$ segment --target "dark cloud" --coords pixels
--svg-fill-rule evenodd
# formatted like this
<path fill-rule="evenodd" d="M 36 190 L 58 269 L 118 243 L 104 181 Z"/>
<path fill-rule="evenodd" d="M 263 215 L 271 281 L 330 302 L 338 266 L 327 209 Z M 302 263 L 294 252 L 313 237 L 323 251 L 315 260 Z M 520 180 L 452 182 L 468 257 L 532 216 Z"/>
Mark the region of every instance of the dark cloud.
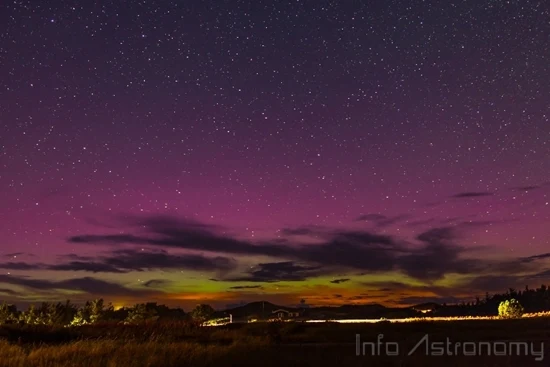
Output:
<path fill-rule="evenodd" d="M 142 271 L 156 269 L 162 269 L 166 270 L 170 269 L 200 271 L 207 271 L 226 272 L 235 269 L 237 265 L 235 260 L 223 256 L 210 257 L 194 254 L 174 255 L 163 252 L 149 252 L 138 250 L 127 249 L 123 250 L 118 250 L 114 252 L 113 256 L 102 258 L 103 263 L 114 268 L 130 271 Z"/>
<path fill-rule="evenodd" d="M 133 249 L 121 249 L 113 251 L 110 255 L 93 258 L 93 262 L 75 261 L 62 264 L 49 266 L 48 269 L 53 270 L 64 270 L 79 271 L 100 272 L 125 273 L 133 271 L 162 270 L 214 271 L 223 273 L 234 269 L 237 265 L 236 261 L 228 258 L 219 256 L 215 257 L 209 257 L 193 254 L 177 255 L 173 254 L 169 254 L 165 251 L 145 251 Z"/>
<path fill-rule="evenodd" d="M 7 262 L 9 263 L 4 263 L 0 264 L 0 268 L 2 269 L 11 270 L 21 270 L 25 271 L 34 270 L 39 270 L 44 268 L 44 264 L 32 264 L 21 262 Z"/>
<path fill-rule="evenodd" d="M 288 245 L 292 242 L 289 239 L 285 238 L 275 238 L 270 241 L 274 243 L 274 244 L 287 245 Z"/>
<path fill-rule="evenodd" d="M 486 276 L 481 276 L 474 278 L 470 280 L 467 286 L 470 291 L 477 291 L 481 293 L 486 292 L 502 292 L 511 288 L 515 288 L 524 287 L 525 278 L 511 275 L 488 275 Z"/>
<path fill-rule="evenodd" d="M 0 289 L 0 294 L 3 294 L 11 296 L 16 296 L 20 295 L 20 293 L 12 290 L 11 289 L 1 288 Z"/>
<path fill-rule="evenodd" d="M 473 287 L 467 282 L 464 284 L 452 287 L 448 287 L 429 285 L 414 285 L 396 281 L 386 281 L 382 282 L 365 282 L 361 283 L 366 287 L 375 289 L 371 292 L 380 297 L 387 297 L 391 296 L 399 305 L 408 305 L 434 301 L 435 302 L 444 302 L 451 303 L 452 298 L 458 295 L 469 294 L 470 298 L 475 295 L 484 295 L 486 292 Z M 426 294 L 426 296 L 415 296 L 416 293 Z"/>
<path fill-rule="evenodd" d="M 343 283 L 348 281 L 351 279 L 347 278 L 341 278 L 343 279 L 339 279 L 331 280 L 330 283 L 337 284 Z"/>
<path fill-rule="evenodd" d="M 179 218 L 163 215 L 158 215 L 145 217 L 130 215 L 122 215 L 117 217 L 120 222 L 129 226 L 149 228 L 153 228 L 162 233 L 170 233 L 176 236 L 182 233 L 178 230 L 183 228 L 187 231 L 198 233 L 214 233 L 227 230 L 225 227 L 217 225 L 204 223 L 188 218 Z"/>
<path fill-rule="evenodd" d="M 541 260 L 550 258 L 550 253 L 543 253 L 545 254 L 540 254 L 527 257 L 519 259 L 521 260 L 519 261 L 526 262 L 531 262 L 537 260 Z"/>
<path fill-rule="evenodd" d="M 10 253 L 3 255 L 4 257 L 13 258 L 19 256 L 30 256 L 28 257 L 34 256 L 33 254 L 29 254 L 24 252 L 13 252 L 15 253 Z"/>
<path fill-rule="evenodd" d="M 306 227 L 288 228 L 284 228 L 280 231 L 281 235 L 288 236 L 315 236 L 325 232 L 323 230 L 321 227 L 314 226 L 310 226 L 312 227 Z"/>
<path fill-rule="evenodd" d="M 222 253 L 230 253 L 236 255 L 257 255 L 277 257 L 337 266 L 344 266 L 367 269 L 389 270 L 392 266 L 392 248 L 399 250 L 391 237 L 363 232 L 342 232 L 333 234 L 331 240 L 321 244 L 297 246 L 268 243 L 255 244 L 210 232 L 198 226 L 172 228 L 168 225 L 175 222 L 160 222 L 157 218 L 149 222 L 145 220 L 139 223 L 142 225 L 149 224 L 145 227 L 150 231 L 147 236 L 125 235 L 114 235 L 96 236 L 92 235 L 76 236 L 69 239 L 72 243 L 94 243 L 115 245 L 122 244 L 128 244 L 147 245 Z"/>
<path fill-rule="evenodd" d="M 198 250 L 213 252 L 225 252 L 244 255 L 256 255 L 279 256 L 285 255 L 286 245 L 268 245 L 262 246 L 256 245 L 243 241 L 206 232 L 201 232 L 183 229 L 163 232 L 156 228 L 151 228 L 158 234 L 163 234 L 165 238 L 153 238 L 130 235 L 111 235 L 99 236 L 93 235 L 75 236 L 70 238 L 70 242 L 88 244 L 93 243 L 110 245 L 127 244 L 148 245 L 170 247 L 183 249 Z"/>
<path fill-rule="evenodd" d="M 525 278 L 533 280 L 534 279 L 541 279 L 546 280 L 550 278 L 550 270 L 547 270 L 540 272 L 530 275 L 527 277 Z"/>
<path fill-rule="evenodd" d="M 233 286 L 228 289 L 232 289 L 239 290 L 246 289 L 260 289 L 264 288 L 260 285 L 249 285 L 247 286 Z"/>
<path fill-rule="evenodd" d="M 160 288 L 174 283 L 174 281 L 163 279 L 153 279 L 143 283 L 144 288 L 145 287 L 152 288 Z"/>
<path fill-rule="evenodd" d="M 507 291 L 511 288 L 520 289 L 541 279 L 547 279 L 550 275 L 550 270 L 542 273 L 529 276 L 499 275 L 482 275 L 473 277 L 453 286 L 415 285 L 399 282 L 362 282 L 361 284 L 368 288 L 374 288 L 374 293 L 381 293 L 394 296 L 401 295 L 402 297 L 395 302 L 401 305 L 415 304 L 427 302 L 448 303 L 455 303 L 465 301 L 471 301 L 474 296 L 482 297 L 488 292 L 492 294 L 498 293 L 501 294 Z M 418 292 L 425 294 L 432 294 L 425 296 L 413 296 Z"/>
<path fill-rule="evenodd" d="M 10 270 L 22 270 L 26 271 L 37 270 L 68 271 L 81 271 L 97 273 L 126 273 L 134 271 L 161 270 L 213 271 L 223 275 L 237 267 L 237 262 L 233 259 L 220 256 L 213 256 L 209 257 L 195 254 L 187 254 L 181 255 L 169 254 L 165 251 L 161 250 L 151 250 L 145 251 L 134 249 L 119 249 L 111 252 L 104 256 L 90 257 L 86 256 L 80 257 L 76 255 L 69 255 L 61 257 L 61 259 L 72 259 L 68 261 L 57 264 L 52 264 L 15 262 L 11 262 L 0 264 L 0 268 Z"/>
<path fill-rule="evenodd" d="M 375 288 L 374 292 L 390 294 L 394 295 L 401 294 L 405 297 L 401 301 L 405 304 L 419 303 L 431 301 L 453 303 L 453 297 L 467 295 L 470 300 L 474 296 L 484 296 L 486 292 L 493 293 L 501 293 L 505 292 L 510 288 L 520 289 L 529 283 L 529 279 L 533 280 L 532 277 L 517 276 L 511 275 L 481 275 L 464 280 L 461 284 L 457 284 L 451 287 L 447 286 L 421 285 L 416 285 L 400 282 L 362 282 L 361 284 L 368 288 Z M 412 299 L 411 293 L 433 294 L 431 296 L 423 297 L 416 299 Z"/>
<path fill-rule="evenodd" d="M 351 296 L 346 298 L 347 301 L 356 301 L 369 300 L 373 300 L 382 298 L 386 298 L 386 296 L 376 295 L 361 294 L 359 295 Z"/>
<path fill-rule="evenodd" d="M 71 261 L 66 263 L 51 265 L 40 263 L 9 262 L 0 264 L 0 269 L 13 270 L 29 271 L 38 270 L 68 271 L 82 271 L 111 273 L 121 273 L 126 272 L 113 267 L 107 264 L 81 261 Z"/>
<path fill-rule="evenodd" d="M 307 279 L 310 277 L 321 275 L 323 273 L 321 267 L 317 266 L 305 266 L 297 264 L 293 262 L 278 262 L 276 263 L 263 263 L 258 265 L 257 267 L 246 273 L 247 275 L 238 278 L 226 279 L 228 281 L 236 281 L 240 282 L 244 281 L 253 282 L 267 282 L 290 281 L 302 281 Z"/>
<path fill-rule="evenodd" d="M 84 256 L 72 253 L 70 254 L 59 255 L 58 257 L 63 260 L 67 259 L 71 260 L 80 261 L 92 261 L 96 258 L 89 256 Z"/>
<path fill-rule="evenodd" d="M 456 194 L 450 197 L 455 198 L 468 198 L 483 197 L 495 195 L 493 193 L 489 192 L 463 192 L 461 193 Z"/>
<path fill-rule="evenodd" d="M 132 271 L 129 269 L 120 269 L 114 266 L 108 264 L 97 262 L 72 261 L 67 263 L 46 266 L 46 270 L 63 271 L 84 271 L 96 273 L 126 273 Z"/>
<path fill-rule="evenodd" d="M 403 291 L 412 290 L 426 292 L 432 292 L 438 294 L 443 294 L 447 295 L 449 289 L 444 287 L 428 285 L 412 285 L 407 283 L 396 281 L 375 281 L 371 282 L 367 281 L 360 282 L 360 284 L 368 288 L 373 288 L 373 292 L 385 293 L 387 292 L 396 294 Z"/>
<path fill-rule="evenodd" d="M 465 256 L 470 250 L 457 243 L 460 232 L 472 228 L 484 226 L 491 223 L 468 221 L 459 223 L 453 226 L 446 226 L 428 229 L 417 236 L 418 243 L 413 244 L 387 236 L 364 231 L 336 230 L 325 232 L 322 242 L 313 244 L 284 244 L 267 241 L 256 243 L 233 238 L 215 231 L 213 226 L 205 226 L 195 222 L 169 220 L 165 217 L 141 218 L 137 223 L 142 234 L 106 235 L 97 236 L 91 235 L 75 236 L 68 240 L 74 243 L 119 245 L 128 244 L 161 248 L 172 248 L 249 256 L 266 256 L 284 259 L 285 262 L 260 264 L 257 269 L 247 273 L 242 277 L 234 277 L 229 280 L 265 281 L 302 280 L 312 276 L 325 275 L 354 269 L 367 273 L 394 271 L 401 271 L 412 277 L 427 281 L 438 279 L 449 273 L 467 274 L 484 271 L 496 265 L 488 260 L 472 259 Z M 153 268 L 186 268 L 200 270 L 230 270 L 235 268 L 234 262 L 227 257 L 209 258 L 193 255 L 178 257 L 162 253 L 155 254 L 129 250 L 116 250 L 120 253 L 101 262 L 114 267 L 131 270 Z"/>
<path fill-rule="evenodd" d="M 449 241 L 454 240 L 456 236 L 456 232 L 453 228 L 449 227 L 440 227 L 438 228 L 433 228 L 419 234 L 417 237 L 418 240 L 424 242 L 431 244 L 435 244 L 442 245 Z"/>
<path fill-rule="evenodd" d="M 418 235 L 417 239 L 425 244 L 425 246 L 410 254 L 403 256 L 400 260 L 401 269 L 410 276 L 419 279 L 427 280 L 440 279 L 447 273 L 454 273 L 467 274 L 479 271 L 484 270 L 486 266 L 486 262 L 481 260 L 473 259 L 465 259 L 460 257 L 466 250 L 453 242 L 456 237 L 455 230 L 449 227 L 431 229 Z"/>
<path fill-rule="evenodd" d="M 528 262 L 523 262 L 516 259 L 509 259 L 511 260 L 492 261 L 486 261 L 485 274 L 525 274 L 532 273 L 537 271 L 538 266 L 534 266 Z"/>
<path fill-rule="evenodd" d="M 0 275 L 0 282 L 43 291 L 48 290 L 55 290 L 59 289 L 86 292 L 85 293 L 109 296 L 151 296 L 158 293 L 145 290 L 136 290 L 125 287 L 119 284 L 109 282 L 89 277 L 68 279 L 59 281 L 54 281 L 24 277 L 20 277 L 8 275 Z"/>
<path fill-rule="evenodd" d="M 330 235 L 331 229 L 323 226 L 313 225 L 304 226 L 293 228 L 284 228 L 279 231 L 281 235 L 286 236 L 292 237 L 297 236 L 305 236 L 318 237 L 323 236 Z"/>

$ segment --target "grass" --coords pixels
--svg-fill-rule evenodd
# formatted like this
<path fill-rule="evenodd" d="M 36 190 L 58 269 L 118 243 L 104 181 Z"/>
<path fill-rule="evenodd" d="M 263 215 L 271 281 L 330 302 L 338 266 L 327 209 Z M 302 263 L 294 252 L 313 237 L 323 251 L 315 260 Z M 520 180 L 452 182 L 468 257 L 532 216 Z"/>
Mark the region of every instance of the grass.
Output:
<path fill-rule="evenodd" d="M 167 323 L 134 326 L 102 325 L 74 328 L 24 327 L 7 325 L 0 328 L 0 367 L 124 367 L 217 366 L 311 366 L 447 366 L 532 366 L 545 365 L 550 356 L 542 362 L 536 362 L 533 355 L 514 357 L 477 356 L 454 356 L 428 357 L 421 351 L 411 356 L 405 355 L 427 333 L 431 341 L 442 341 L 448 338 L 453 341 L 504 341 L 509 340 L 533 342 L 540 348 L 541 341 L 550 341 L 550 317 L 532 317 L 513 320 L 459 320 L 446 322 L 424 321 L 401 323 L 345 324 L 332 323 L 234 324 L 217 327 L 194 328 L 184 323 Z M 384 342 L 398 342 L 402 355 L 395 357 L 356 355 L 356 334 L 360 335 L 362 342 L 376 342 L 378 334 L 384 334 Z M 274 342 L 273 334 L 280 334 L 280 342 Z"/>

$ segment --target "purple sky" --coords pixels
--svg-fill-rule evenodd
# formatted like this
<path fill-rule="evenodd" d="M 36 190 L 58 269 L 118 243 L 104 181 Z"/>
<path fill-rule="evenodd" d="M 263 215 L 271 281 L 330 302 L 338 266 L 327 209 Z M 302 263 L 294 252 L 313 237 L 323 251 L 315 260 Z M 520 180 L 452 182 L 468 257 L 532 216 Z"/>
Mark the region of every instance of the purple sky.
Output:
<path fill-rule="evenodd" d="M 0 5 L 0 189 L 0 298 L 21 303 L 43 300 L 106 298 L 119 304 L 150 300 L 186 306 L 205 301 L 222 308 L 226 304 L 263 299 L 290 305 L 304 298 L 311 304 L 367 303 L 408 304 L 424 300 L 451 301 L 527 285 L 540 285 L 550 278 L 546 256 L 530 257 L 550 253 L 550 50 L 548 40 L 549 7 L 542 1 L 491 2 L 467 0 L 459 4 L 413 0 L 345 3 L 318 1 L 170 1 L 91 3 L 58 0 L 10 2 Z"/>

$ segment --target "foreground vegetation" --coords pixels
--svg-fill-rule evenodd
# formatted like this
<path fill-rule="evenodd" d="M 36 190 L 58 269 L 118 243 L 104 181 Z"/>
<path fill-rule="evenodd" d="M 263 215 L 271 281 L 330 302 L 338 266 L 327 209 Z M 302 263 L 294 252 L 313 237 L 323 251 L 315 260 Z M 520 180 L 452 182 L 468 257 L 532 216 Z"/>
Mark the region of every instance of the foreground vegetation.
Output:
<path fill-rule="evenodd" d="M 550 338 L 550 318 L 542 317 L 532 318 L 489 320 L 469 320 L 449 322 L 435 322 L 423 321 L 407 323 L 343 324 L 333 323 L 264 323 L 232 324 L 216 327 L 201 327 L 189 322 L 159 322 L 130 325 L 108 323 L 75 327 L 58 327 L 34 325 L 5 325 L 0 328 L 0 365 L 4 367 L 65 366 L 99 367 L 130 366 L 221 366 L 247 366 L 258 365 L 279 367 L 283 365 L 300 366 L 439 366 L 443 363 L 448 366 L 533 366 L 545 364 L 536 361 L 532 355 L 504 357 L 488 356 L 457 356 L 427 357 L 422 350 L 408 357 L 406 352 L 428 333 L 431 340 L 443 341 L 448 338 L 454 341 L 495 341 L 518 340 L 540 344 Z M 398 342 L 403 353 L 396 357 L 364 355 L 356 356 L 356 337 L 358 333 L 362 341 L 376 342 L 378 335 L 383 333 L 385 341 Z"/>
<path fill-rule="evenodd" d="M 387 320 L 383 318 L 372 323 L 350 324 L 331 322 L 274 322 L 232 323 L 221 326 L 203 326 L 216 317 L 213 308 L 207 305 L 199 305 L 189 313 L 154 303 L 137 304 L 132 307 L 117 310 L 100 299 L 77 306 L 68 301 L 64 303 L 45 303 L 20 311 L 8 304 L 0 304 L 0 367 L 110 367 L 141 366 L 145 367 L 196 366 L 274 366 L 408 366 L 530 366 L 545 365 L 550 345 L 550 312 L 540 310 L 546 305 L 549 293 L 545 286 L 536 290 L 510 291 L 504 296 L 492 296 L 471 305 L 460 305 L 464 309 L 481 310 L 482 317 L 470 315 L 448 317 L 440 314 L 435 318 L 417 318 Z M 543 355 L 535 355 L 528 351 L 499 356 L 483 354 L 475 356 L 459 354 L 439 356 L 427 355 L 424 347 L 412 355 L 407 355 L 427 334 L 431 342 L 444 342 L 450 339 L 453 343 L 500 342 L 511 341 L 534 344 Z M 375 343 L 384 338 L 379 352 L 358 353 L 363 343 Z M 385 341 L 399 345 L 399 356 L 388 356 L 385 351 Z M 509 296 L 517 297 L 526 303 L 526 308 L 517 300 Z"/>
<path fill-rule="evenodd" d="M 68 300 L 63 303 L 52 303 L 44 302 L 39 305 L 30 305 L 27 310 L 19 310 L 13 305 L 5 303 L 0 304 L 0 325 L 18 323 L 29 325 L 78 326 L 93 324 L 100 322 L 117 322 L 127 324 L 138 324 L 144 322 L 175 320 L 182 321 L 191 321 L 201 324 L 213 318 L 229 318 L 229 313 L 235 314 L 235 310 L 220 311 L 216 312 L 210 305 L 202 304 L 198 305 L 190 312 L 186 313 L 180 308 L 172 308 L 152 302 L 137 304 L 131 307 L 126 307 L 116 310 L 111 303 L 106 303 L 103 299 L 96 299 L 79 306 L 72 303 Z M 484 300 L 477 297 L 475 302 L 464 303 L 453 305 L 430 305 L 430 315 L 435 317 L 498 316 L 506 318 L 519 317 L 526 312 L 531 314 L 550 311 L 550 289 L 543 284 L 540 288 L 532 289 L 526 287 L 524 291 L 509 289 L 506 293 L 492 295 L 486 294 Z M 352 305 L 346 305 L 339 308 L 331 307 L 301 308 L 303 319 L 316 319 L 314 311 L 323 311 L 318 313 L 324 314 L 321 319 L 331 319 L 330 314 L 337 315 L 346 314 L 351 318 L 375 318 L 386 317 L 390 319 L 408 318 L 422 315 L 423 312 L 414 307 L 392 310 L 379 305 L 370 308 L 368 313 L 357 314 L 358 308 Z M 265 319 L 271 314 L 270 310 L 264 315 L 254 314 L 259 310 L 251 310 L 245 316 L 249 319 Z M 256 302 L 262 305 L 262 314 L 264 310 L 263 302 Z M 269 304 L 269 305 L 280 309 L 280 306 Z"/>

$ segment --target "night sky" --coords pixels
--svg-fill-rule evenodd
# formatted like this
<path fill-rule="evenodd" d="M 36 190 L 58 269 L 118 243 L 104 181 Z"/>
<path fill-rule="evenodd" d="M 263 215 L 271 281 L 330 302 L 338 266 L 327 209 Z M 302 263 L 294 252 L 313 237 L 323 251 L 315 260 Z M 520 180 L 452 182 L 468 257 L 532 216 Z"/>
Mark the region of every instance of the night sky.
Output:
<path fill-rule="evenodd" d="M 546 0 L 378 1 L 268 0 L 164 1 L 9 1 L 0 4 L 0 298 L 20 304 L 38 301 L 86 300 L 101 297 L 118 305 L 152 301 L 189 308 L 202 301 L 217 307 L 259 300 L 292 306 L 304 298 L 310 306 L 377 302 L 387 305 L 407 305 L 428 301 L 450 302 L 550 282 L 550 5 Z"/>

